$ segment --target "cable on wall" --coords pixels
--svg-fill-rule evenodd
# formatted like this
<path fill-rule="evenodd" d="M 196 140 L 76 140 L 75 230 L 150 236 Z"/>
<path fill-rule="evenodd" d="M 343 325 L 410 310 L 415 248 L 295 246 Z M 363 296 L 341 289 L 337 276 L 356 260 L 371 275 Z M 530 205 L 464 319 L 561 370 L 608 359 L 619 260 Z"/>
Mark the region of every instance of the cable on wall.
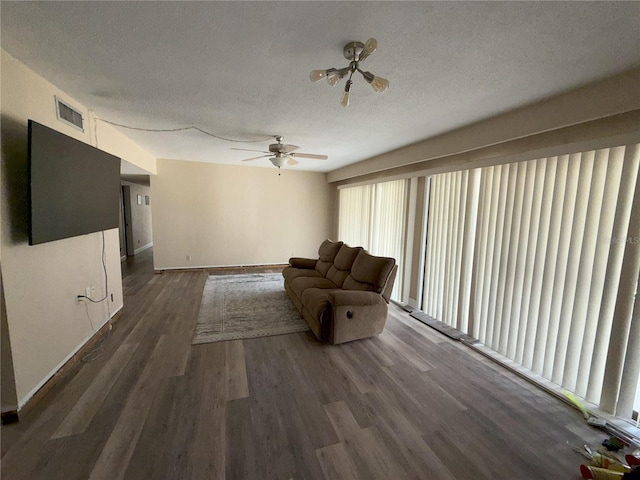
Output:
<path fill-rule="evenodd" d="M 100 356 L 103 350 L 104 343 L 111 333 L 111 326 L 110 324 L 106 335 L 103 334 L 97 344 L 81 357 L 81 362 L 86 363 L 91 362 Z M 101 260 L 105 278 L 105 296 L 97 301 L 87 296 L 79 296 L 93 303 L 100 303 L 104 301 L 109 297 L 108 280 L 108 275 L 106 265 L 106 249 L 104 231 L 101 231 L 102 243 L 102 247 Z M 93 322 L 89 313 L 88 304 L 85 303 L 86 314 L 91 326 L 92 330 L 96 332 Z M 110 319 L 110 313 L 109 304 L 107 301 L 107 323 Z"/>
<path fill-rule="evenodd" d="M 261 143 L 270 140 L 276 136 L 271 135 L 265 138 L 254 140 L 248 140 L 234 139 L 220 136 L 202 129 L 194 125 L 182 127 L 163 129 L 157 129 L 138 127 L 117 123 L 97 117 L 94 118 L 110 125 L 125 128 L 131 130 L 149 132 L 158 132 L 162 133 L 171 132 L 175 132 L 191 130 L 195 130 L 201 133 L 214 138 L 225 141 L 239 143 Z"/>
<path fill-rule="evenodd" d="M 105 244 L 104 231 L 102 231 L 102 253 L 101 257 L 102 263 L 105 279 L 105 296 L 99 300 L 95 300 L 85 295 L 78 295 L 79 298 L 84 298 L 89 301 L 93 303 L 100 303 L 107 299 L 109 295 L 108 290 L 108 277 L 106 265 L 106 257 Z"/>

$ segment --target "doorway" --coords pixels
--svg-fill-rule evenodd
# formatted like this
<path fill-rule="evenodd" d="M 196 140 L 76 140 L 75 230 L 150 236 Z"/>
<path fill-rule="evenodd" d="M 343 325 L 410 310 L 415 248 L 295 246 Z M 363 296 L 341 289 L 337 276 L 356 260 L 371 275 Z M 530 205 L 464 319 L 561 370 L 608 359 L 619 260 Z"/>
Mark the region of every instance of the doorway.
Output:
<path fill-rule="evenodd" d="M 122 261 L 127 257 L 135 255 L 134 249 L 132 223 L 131 197 L 130 186 L 128 185 L 121 185 L 121 217 L 120 240 L 120 256 Z"/>

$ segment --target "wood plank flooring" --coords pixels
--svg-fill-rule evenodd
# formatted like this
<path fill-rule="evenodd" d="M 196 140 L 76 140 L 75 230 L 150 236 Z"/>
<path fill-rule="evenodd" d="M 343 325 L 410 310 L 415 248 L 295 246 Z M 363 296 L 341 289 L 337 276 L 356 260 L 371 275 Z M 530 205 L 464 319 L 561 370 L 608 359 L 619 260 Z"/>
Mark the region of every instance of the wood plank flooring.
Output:
<path fill-rule="evenodd" d="M 125 306 L 110 335 L 100 344 L 97 358 L 72 368 L 44 399 L 28 411 L 17 424 L 2 426 L 2 478 L 6 480 L 133 479 L 338 479 L 453 479 L 474 480 L 579 479 L 578 467 L 582 459 L 571 446 L 601 442 L 605 436 L 584 424 L 581 414 L 468 349 L 410 318 L 404 311 L 392 306 L 385 331 L 378 337 L 337 346 L 321 345 L 309 333 L 191 346 L 191 337 L 207 272 L 184 272 L 153 275 L 150 250 L 123 264 Z"/>

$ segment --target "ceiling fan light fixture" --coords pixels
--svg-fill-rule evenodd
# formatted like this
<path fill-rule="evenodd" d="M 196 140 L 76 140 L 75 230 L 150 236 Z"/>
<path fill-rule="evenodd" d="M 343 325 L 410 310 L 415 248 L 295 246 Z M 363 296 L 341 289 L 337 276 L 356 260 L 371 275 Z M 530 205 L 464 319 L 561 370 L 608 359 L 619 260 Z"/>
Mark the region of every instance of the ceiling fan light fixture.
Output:
<path fill-rule="evenodd" d="M 283 166 L 286 162 L 287 157 L 283 156 L 276 156 L 269 158 L 269 159 L 273 165 L 279 168 Z"/>
<path fill-rule="evenodd" d="M 259 159 L 266 158 L 275 166 L 280 169 L 285 163 L 292 166 L 299 163 L 295 158 L 304 158 L 322 160 L 327 160 L 329 156 L 317 154 L 296 152 L 294 152 L 300 148 L 296 145 L 282 143 L 284 139 L 281 135 L 274 136 L 277 143 L 273 143 L 268 146 L 268 151 L 239 148 L 232 148 L 231 150 L 258 152 L 263 153 L 263 155 L 241 160 L 245 162 Z"/>

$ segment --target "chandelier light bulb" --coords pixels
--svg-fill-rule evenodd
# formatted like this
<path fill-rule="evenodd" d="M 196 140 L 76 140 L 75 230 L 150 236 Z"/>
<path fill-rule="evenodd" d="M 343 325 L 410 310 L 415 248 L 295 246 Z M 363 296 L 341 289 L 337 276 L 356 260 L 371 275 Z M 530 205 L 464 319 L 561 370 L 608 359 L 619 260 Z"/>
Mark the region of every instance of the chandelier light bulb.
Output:
<path fill-rule="evenodd" d="M 341 100 L 340 104 L 345 108 L 349 106 L 350 94 L 350 90 L 352 83 L 351 79 L 349 79 L 346 84 L 345 87 L 344 93 Z"/>
<path fill-rule="evenodd" d="M 373 54 L 376 50 L 378 45 L 377 41 L 375 38 L 371 38 L 366 41 L 364 49 L 367 54 L 369 55 Z"/>
<path fill-rule="evenodd" d="M 359 70 L 365 79 L 372 87 L 376 92 L 382 92 L 388 89 L 389 85 L 389 81 L 381 77 L 377 77 L 370 72 L 364 72 Z"/>
<path fill-rule="evenodd" d="M 327 81 L 329 85 L 334 86 L 340 81 L 341 77 L 338 71 L 334 69 L 327 74 Z"/>
<path fill-rule="evenodd" d="M 385 78 L 375 76 L 371 82 L 370 83 L 372 87 L 375 91 L 379 93 L 383 92 L 387 90 L 389 86 L 389 84 L 388 80 L 384 79 Z"/>
<path fill-rule="evenodd" d="M 349 92 L 344 92 L 340 104 L 345 108 L 349 106 L 349 96 L 350 96 Z"/>
<path fill-rule="evenodd" d="M 318 81 L 327 76 L 327 71 L 325 70 L 314 70 L 310 72 L 310 80 L 314 82 Z"/>

